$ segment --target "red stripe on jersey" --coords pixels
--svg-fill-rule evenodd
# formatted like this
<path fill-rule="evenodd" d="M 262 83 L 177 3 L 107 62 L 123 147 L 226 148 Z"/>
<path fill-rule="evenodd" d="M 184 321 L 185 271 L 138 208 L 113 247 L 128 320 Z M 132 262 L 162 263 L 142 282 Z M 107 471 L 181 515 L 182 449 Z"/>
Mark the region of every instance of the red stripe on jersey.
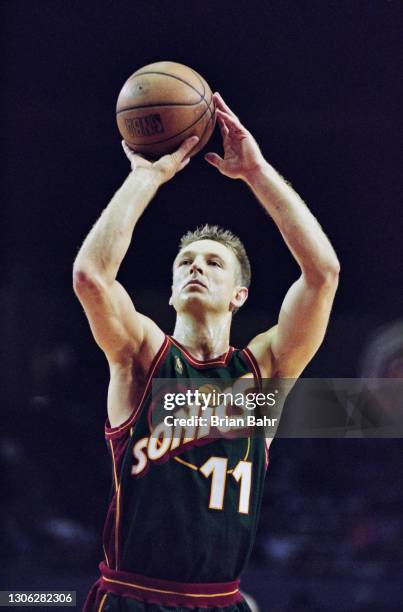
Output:
<path fill-rule="evenodd" d="M 193 357 L 181 343 L 169 336 L 170 342 L 174 345 L 183 353 L 185 357 L 190 363 L 193 367 L 200 368 L 210 368 L 213 366 L 226 366 L 232 354 L 235 349 L 231 345 L 228 349 L 227 352 L 220 356 L 216 358 L 208 360 L 200 360 Z"/>
<path fill-rule="evenodd" d="M 253 374 L 254 374 L 255 380 L 259 388 L 261 388 L 262 384 L 262 378 L 259 366 L 255 357 L 248 347 L 247 349 L 247 347 L 242 350 L 242 352 L 247 358 L 247 360 L 251 366 Z"/>
<path fill-rule="evenodd" d="M 242 351 L 246 357 L 252 368 L 253 373 L 258 385 L 261 390 L 262 387 L 262 378 L 259 366 L 257 361 L 250 349 L 246 347 Z M 265 438 L 265 466 L 266 471 L 269 463 L 269 446 L 272 440 Z"/>

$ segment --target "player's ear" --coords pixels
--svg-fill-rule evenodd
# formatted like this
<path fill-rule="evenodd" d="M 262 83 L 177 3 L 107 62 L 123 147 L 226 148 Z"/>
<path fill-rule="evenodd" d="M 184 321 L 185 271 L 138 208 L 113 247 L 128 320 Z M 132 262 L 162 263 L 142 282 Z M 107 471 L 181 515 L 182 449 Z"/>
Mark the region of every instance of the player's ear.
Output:
<path fill-rule="evenodd" d="M 230 303 L 232 307 L 231 310 L 236 309 L 234 308 L 239 308 L 244 304 L 248 297 L 248 289 L 247 287 L 237 286 L 234 291 L 233 297 Z"/>
<path fill-rule="evenodd" d="M 173 286 L 171 286 L 171 295 L 169 299 L 169 305 L 172 306 L 173 306 Z"/>

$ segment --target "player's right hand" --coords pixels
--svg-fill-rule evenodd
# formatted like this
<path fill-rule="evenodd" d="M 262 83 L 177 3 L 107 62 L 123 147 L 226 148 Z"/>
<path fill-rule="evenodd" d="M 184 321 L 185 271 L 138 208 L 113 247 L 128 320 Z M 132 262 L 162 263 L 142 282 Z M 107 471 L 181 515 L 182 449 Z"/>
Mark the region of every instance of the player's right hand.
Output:
<path fill-rule="evenodd" d="M 155 172 L 161 184 L 166 182 L 172 178 L 176 173 L 180 171 L 189 163 L 190 159 L 189 153 L 196 145 L 199 140 L 198 136 L 193 136 L 186 139 L 177 150 L 173 153 L 162 156 L 159 160 L 153 162 L 138 154 L 133 151 L 123 139 L 122 144 L 123 149 L 131 164 L 132 171 L 140 167 L 147 168 Z"/>

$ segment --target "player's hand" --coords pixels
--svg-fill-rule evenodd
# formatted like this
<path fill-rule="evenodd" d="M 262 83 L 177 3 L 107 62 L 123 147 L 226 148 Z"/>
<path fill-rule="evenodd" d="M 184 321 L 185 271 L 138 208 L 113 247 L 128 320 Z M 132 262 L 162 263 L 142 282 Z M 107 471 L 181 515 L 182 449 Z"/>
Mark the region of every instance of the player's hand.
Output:
<path fill-rule="evenodd" d="M 180 171 L 189 163 L 190 159 L 189 153 L 200 139 L 196 135 L 186 139 L 174 153 L 165 155 L 156 161 L 151 161 L 133 151 L 123 139 L 122 144 L 123 149 L 131 164 L 132 171 L 140 167 L 150 169 L 157 177 L 161 184 L 166 182 L 172 178 L 176 173 Z"/>
<path fill-rule="evenodd" d="M 224 158 L 220 157 L 217 153 L 209 152 L 204 156 L 205 160 L 215 167 L 224 175 L 231 178 L 248 180 L 256 170 L 259 170 L 265 162 L 265 160 L 255 140 L 251 134 L 241 123 L 238 118 L 228 106 L 219 94 L 215 93 L 213 97 L 216 107 L 216 111 L 217 121 L 222 135 L 224 151 Z"/>

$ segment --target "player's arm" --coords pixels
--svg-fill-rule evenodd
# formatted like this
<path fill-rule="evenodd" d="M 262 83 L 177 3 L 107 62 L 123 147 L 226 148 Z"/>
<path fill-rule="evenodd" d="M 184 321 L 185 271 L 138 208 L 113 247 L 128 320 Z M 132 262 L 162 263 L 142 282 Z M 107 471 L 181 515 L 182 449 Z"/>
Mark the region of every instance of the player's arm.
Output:
<path fill-rule="evenodd" d="M 249 185 L 261 203 L 274 220 L 284 239 L 300 268 L 301 274 L 289 289 L 281 306 L 277 325 L 256 339 L 256 350 L 268 351 L 270 360 L 269 373 L 284 377 L 298 377 L 317 351 L 323 341 L 338 283 L 339 263 L 331 244 L 317 221 L 298 195 L 270 165 L 266 165 L 248 176 Z"/>
<path fill-rule="evenodd" d="M 216 96 L 217 117 L 223 137 L 225 154 L 224 160 L 215 153 L 207 154 L 206 159 L 227 176 L 244 180 L 273 219 L 300 268 L 301 275 L 288 291 L 281 308 L 277 325 L 254 339 L 250 345 L 266 376 L 297 377 L 315 354 L 323 340 L 338 283 L 339 263 L 333 248 L 318 222 L 295 191 L 264 158 L 255 140 L 221 98 Z"/>
<path fill-rule="evenodd" d="M 123 363 L 141 348 L 149 336 L 161 334 L 158 328 L 151 320 L 137 312 L 130 297 L 116 278 L 121 264 L 130 244 L 135 225 L 143 212 L 156 193 L 159 187 L 187 165 L 189 161 L 189 153 L 198 139 L 193 137 L 186 140 L 174 154 L 168 155 L 153 163 L 135 154 L 123 143 L 124 149 L 132 164 L 132 171 L 103 212 L 87 236 L 75 260 L 73 270 L 73 284 L 75 293 L 83 306 L 91 327 L 95 340 L 105 353 L 110 363 Z"/>

